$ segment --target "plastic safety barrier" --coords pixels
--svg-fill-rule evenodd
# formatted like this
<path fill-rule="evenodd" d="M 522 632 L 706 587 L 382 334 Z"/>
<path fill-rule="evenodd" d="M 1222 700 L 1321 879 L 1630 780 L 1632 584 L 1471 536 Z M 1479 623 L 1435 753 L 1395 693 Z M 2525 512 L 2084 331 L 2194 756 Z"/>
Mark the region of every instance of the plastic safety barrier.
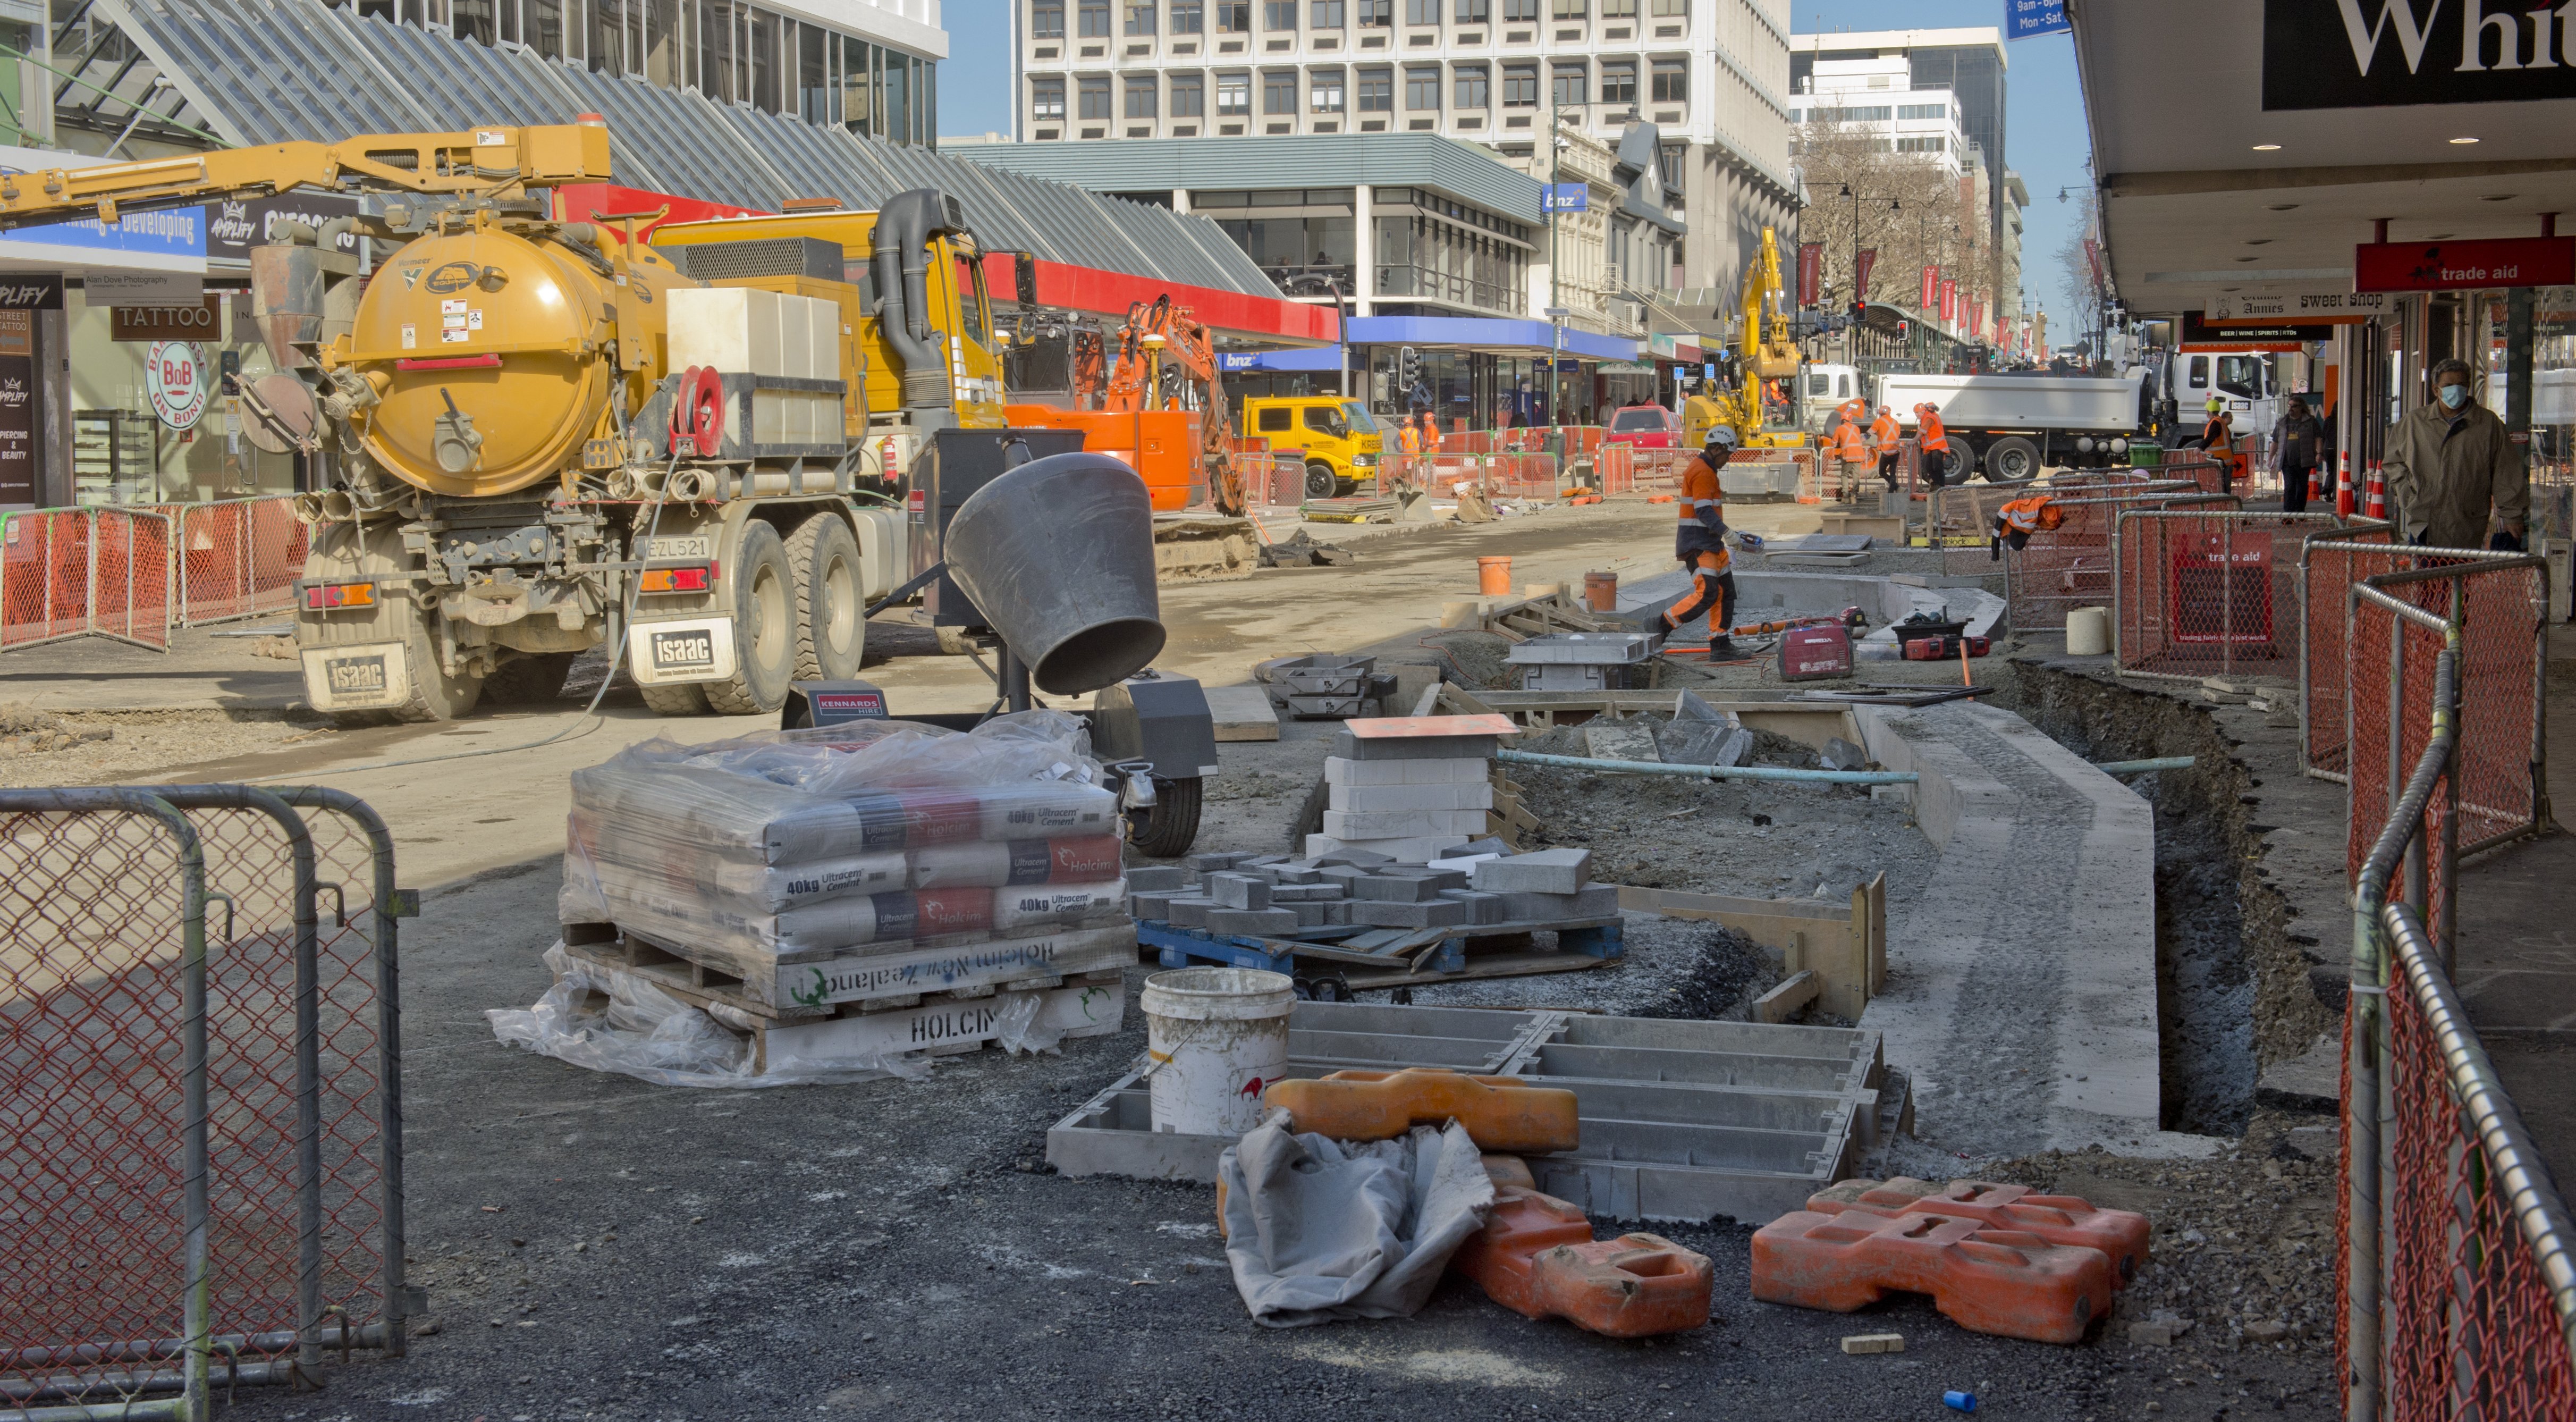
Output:
<path fill-rule="evenodd" d="M 2301 558 L 2311 537 L 2337 526 L 2331 513 L 2290 514 L 2236 510 L 2122 510 L 2116 515 L 2113 620 L 2119 667 L 2131 676 L 2196 680 L 2211 674 L 2288 675 L 2299 658 L 2305 631 L 2300 610 Z"/>
<path fill-rule="evenodd" d="M 1799 1210 L 1783 1216 L 1754 1234 L 1751 1257 L 1751 1293 L 1759 1301 L 1851 1313 L 1894 1292 L 1928 1293 L 1941 1313 L 1971 1331 L 2040 1342 L 2073 1344 L 2112 1309 L 2116 1272 L 2109 1256 L 2095 1248 L 2052 1244 L 2028 1231 L 1989 1228 L 1974 1220 L 1930 1214 L 1890 1214 L 1854 1206 L 1833 1214 Z"/>
<path fill-rule="evenodd" d="M 0 649 L 28 646 L 93 633 L 166 651 L 173 615 L 169 574 L 171 520 L 152 511 L 81 508 L 9 514 L 0 538 Z"/>
<path fill-rule="evenodd" d="M 1410 1068 L 1395 1072 L 1345 1070 L 1321 1078 L 1277 1082 L 1264 1094 L 1267 1105 L 1290 1111 L 1294 1129 L 1342 1140 L 1393 1140 L 1416 1125 L 1458 1120 L 1480 1148 L 1489 1152 L 1543 1154 L 1573 1150 L 1580 1144 L 1577 1099 L 1571 1090 L 1529 1086 L 1517 1078 L 1478 1076 L 1427 1068 Z"/>
<path fill-rule="evenodd" d="M 1530 1318 L 1560 1317 L 1586 1330 L 1611 1337 L 1635 1338 L 1687 1331 L 1708 1323 L 1713 1287 L 1713 1265 L 1707 1257 L 1653 1234 L 1635 1232 L 1596 1242 L 1584 1211 L 1566 1201 L 1520 1186 L 1499 1186 L 1487 1224 L 1452 1256 L 1451 1269 L 1479 1286 L 1494 1302 Z"/>
<path fill-rule="evenodd" d="M 1884 1182 L 1856 1179 L 1843 1181 L 1809 1198 L 1808 1210 L 1829 1215 L 1856 1207 L 1889 1214 L 1924 1214 L 1972 1220 L 1987 1227 L 2032 1233 L 2050 1244 L 2096 1248 L 2108 1255 L 2116 1267 L 2115 1285 L 2125 1285 L 2149 1260 L 2151 1226 L 2145 1215 L 2129 1211 L 2096 1208 L 2080 1197 L 2038 1194 L 2026 1185 L 1957 1180 L 1945 1185 L 1902 1176 Z"/>

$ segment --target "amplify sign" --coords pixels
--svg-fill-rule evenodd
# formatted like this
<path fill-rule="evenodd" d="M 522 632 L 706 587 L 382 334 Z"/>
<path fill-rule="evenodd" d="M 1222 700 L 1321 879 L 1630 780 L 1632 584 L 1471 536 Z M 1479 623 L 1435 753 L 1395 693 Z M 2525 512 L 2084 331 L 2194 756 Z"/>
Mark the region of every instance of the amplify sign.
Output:
<path fill-rule="evenodd" d="M 2500 102 L 2576 98 L 2576 14 L 2561 6 L 2534 6 L 2525 0 L 2263 0 L 2263 109 L 2267 111 Z"/>
<path fill-rule="evenodd" d="M 2358 292 L 2430 291 L 2567 285 L 2576 282 L 2576 236 L 2411 243 L 2363 244 L 2356 247 L 2354 288 Z"/>

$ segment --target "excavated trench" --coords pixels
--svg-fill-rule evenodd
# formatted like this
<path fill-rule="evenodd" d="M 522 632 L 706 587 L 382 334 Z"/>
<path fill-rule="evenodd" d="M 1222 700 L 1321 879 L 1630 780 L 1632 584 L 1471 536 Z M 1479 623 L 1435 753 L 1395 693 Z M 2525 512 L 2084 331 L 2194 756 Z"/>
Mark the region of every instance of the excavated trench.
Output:
<path fill-rule="evenodd" d="M 2173 699 L 2017 660 L 1993 699 L 2078 754 L 2096 762 L 2186 756 L 2199 758 L 2193 770 L 2131 777 L 2131 786 L 2154 806 L 2157 967 L 2163 1125 L 2170 1130 L 2222 1135 L 2242 1135 L 2253 1113 L 2260 1068 L 2300 1054 L 2333 1022 L 2310 986 L 2307 960 L 2289 935 L 2290 905 L 2260 874 L 2263 840 L 2248 818 L 2247 799 L 2259 783 L 2233 753 L 2237 745 L 2206 713 Z"/>

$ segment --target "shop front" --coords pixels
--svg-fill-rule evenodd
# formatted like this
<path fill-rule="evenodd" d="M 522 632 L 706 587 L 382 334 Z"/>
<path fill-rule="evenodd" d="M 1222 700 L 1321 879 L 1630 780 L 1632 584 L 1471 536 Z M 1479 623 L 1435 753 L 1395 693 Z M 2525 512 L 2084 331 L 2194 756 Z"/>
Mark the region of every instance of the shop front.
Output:
<path fill-rule="evenodd" d="M 1636 342 L 1572 329 L 1559 333 L 1546 322 L 1472 318 L 1364 317 L 1344 322 L 1354 369 L 1365 371 L 1363 396 L 1373 413 L 1393 418 L 1417 418 L 1428 410 L 1446 429 L 1530 428 L 1558 423 L 1592 424 L 1605 412 L 1598 373 L 1604 362 L 1634 362 Z"/>

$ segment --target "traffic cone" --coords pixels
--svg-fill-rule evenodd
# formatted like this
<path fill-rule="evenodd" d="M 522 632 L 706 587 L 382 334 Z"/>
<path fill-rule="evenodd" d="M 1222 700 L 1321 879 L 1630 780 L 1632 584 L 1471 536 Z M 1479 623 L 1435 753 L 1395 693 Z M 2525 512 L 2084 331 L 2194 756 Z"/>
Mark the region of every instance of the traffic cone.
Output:
<path fill-rule="evenodd" d="M 2384 520 L 2387 516 L 2386 491 L 2380 463 L 2374 460 L 2369 468 L 2364 513 L 2366 517 L 2375 520 Z"/>
<path fill-rule="evenodd" d="M 2336 511 L 2339 519 L 2349 520 L 2354 516 L 2356 501 L 2350 471 L 2350 459 L 2348 451 L 2339 451 L 2336 502 Z"/>

